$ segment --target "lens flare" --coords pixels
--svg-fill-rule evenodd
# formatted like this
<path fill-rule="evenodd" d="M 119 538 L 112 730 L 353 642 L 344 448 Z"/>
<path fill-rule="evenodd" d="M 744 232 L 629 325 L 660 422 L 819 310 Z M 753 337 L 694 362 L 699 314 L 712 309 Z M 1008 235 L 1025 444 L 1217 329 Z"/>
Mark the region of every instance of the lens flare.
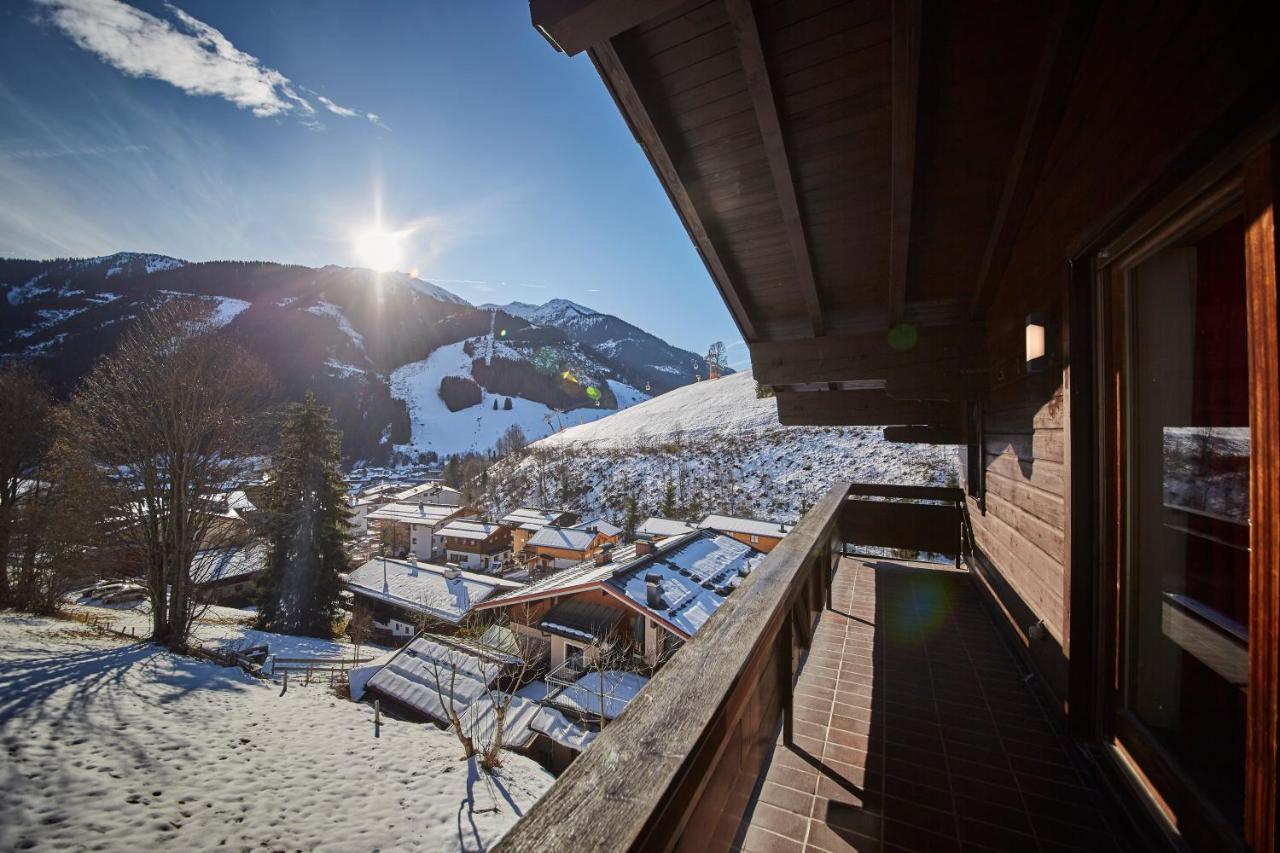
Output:
<path fill-rule="evenodd" d="M 393 232 L 375 226 L 356 236 L 355 247 L 356 254 L 362 264 L 376 271 L 382 272 L 393 271 L 402 261 L 404 249 L 404 239 L 408 236 L 408 232 Z"/>

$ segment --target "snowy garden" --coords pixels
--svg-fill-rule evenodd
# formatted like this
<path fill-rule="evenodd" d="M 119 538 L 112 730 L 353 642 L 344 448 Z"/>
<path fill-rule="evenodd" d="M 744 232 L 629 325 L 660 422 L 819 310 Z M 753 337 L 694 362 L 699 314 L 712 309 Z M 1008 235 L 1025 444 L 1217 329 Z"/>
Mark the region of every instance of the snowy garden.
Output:
<path fill-rule="evenodd" d="M 95 630 L 81 622 L 5 613 L 0 613 L 0 737 L 5 758 L 0 778 L 0 849 L 170 849 L 472 850 L 490 847 L 551 785 L 553 777 L 529 759 L 511 753 L 492 775 L 461 759 L 456 737 L 435 727 L 384 719 L 375 727 L 373 708 L 337 696 L 327 685 L 293 686 L 282 694 L 279 684 L 255 679 L 236 667 L 224 667 Z M 294 647 L 303 638 L 256 634 L 276 647 Z"/>

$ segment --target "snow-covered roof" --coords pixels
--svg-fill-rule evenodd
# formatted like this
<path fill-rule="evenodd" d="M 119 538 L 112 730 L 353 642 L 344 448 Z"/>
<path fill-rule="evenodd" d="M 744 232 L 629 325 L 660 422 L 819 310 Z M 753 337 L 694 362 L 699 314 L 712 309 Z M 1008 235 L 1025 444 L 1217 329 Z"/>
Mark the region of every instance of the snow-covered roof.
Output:
<path fill-rule="evenodd" d="M 428 504 L 390 503 L 368 514 L 369 520 L 381 520 L 434 526 L 460 511 L 460 507 Z"/>
<path fill-rule="evenodd" d="M 415 564 L 397 559 L 385 559 L 379 558 L 375 557 L 348 575 L 347 586 L 354 593 L 435 617 L 457 625 L 474 606 L 497 593 L 519 589 L 521 585 L 515 582 L 488 575 L 460 571 L 455 579 L 446 578 L 447 567 L 428 563 Z"/>
<path fill-rule="evenodd" d="M 666 540 L 649 555 L 610 575 L 603 583 L 605 587 L 628 600 L 636 608 L 647 612 L 685 636 L 692 636 L 718 608 L 741 581 L 764 557 L 762 553 L 728 536 L 708 530 L 682 537 Z M 648 586 L 651 579 L 657 583 L 661 593 L 661 605 L 650 606 L 648 596 Z"/>
<path fill-rule="evenodd" d="M 461 492 L 440 482 L 431 481 L 410 487 L 393 495 L 394 501 L 404 501 L 424 495 L 443 495 L 460 496 Z"/>
<path fill-rule="evenodd" d="M 655 516 L 647 519 L 637 528 L 637 533 L 657 537 L 666 537 L 683 535 L 700 529 L 696 526 L 685 522 Z"/>
<path fill-rule="evenodd" d="M 502 606 L 526 600 L 536 600 L 562 594 L 571 590 L 590 588 L 613 573 L 621 562 L 635 558 L 634 546 L 625 546 L 614 551 L 613 562 L 600 566 L 589 560 L 551 574 L 521 588 L 489 599 L 483 608 Z"/>
<path fill-rule="evenodd" d="M 608 537 L 618 536 L 623 532 L 622 529 L 602 518 L 597 518 L 590 521 L 584 522 L 573 526 L 573 529 L 592 531 Z"/>
<path fill-rule="evenodd" d="M 648 683 L 649 679 L 635 673 L 616 670 L 607 670 L 603 672 L 587 672 L 572 685 L 559 693 L 551 694 L 550 702 L 573 711 L 587 718 L 599 718 L 602 710 L 606 720 L 612 720 L 621 714 L 642 688 Z"/>
<path fill-rule="evenodd" d="M 255 542 L 248 545 L 198 551 L 192 560 L 191 573 L 192 579 L 197 583 L 215 583 L 250 576 L 265 569 L 266 549 L 261 543 Z"/>
<path fill-rule="evenodd" d="M 486 689 L 510 666 L 519 664 L 519 659 L 475 644 L 424 634 L 413 639 L 367 681 L 365 690 L 373 690 L 422 714 L 444 723 L 450 722 L 445 703 L 451 695 L 455 712 L 460 713 L 486 693 Z"/>
<path fill-rule="evenodd" d="M 568 514 L 565 510 L 546 509 L 531 507 L 519 507 L 501 518 L 499 523 L 505 526 L 535 532 L 544 526 L 553 525 L 561 521 Z"/>
<path fill-rule="evenodd" d="M 480 541 L 487 539 L 501 528 L 498 524 L 490 522 L 470 520 L 455 520 L 436 531 L 438 535 L 464 539 L 470 539 Z"/>
<path fill-rule="evenodd" d="M 526 544 L 530 546 L 550 547 L 576 551 L 585 551 L 589 549 L 596 536 L 594 531 L 576 528 L 568 528 L 549 526 L 543 527 L 532 535 Z"/>
<path fill-rule="evenodd" d="M 726 533 L 734 533 L 767 536 L 775 538 L 782 538 L 792 527 L 777 522 L 712 514 L 703 519 L 699 526 L 703 528 L 711 529 Z"/>

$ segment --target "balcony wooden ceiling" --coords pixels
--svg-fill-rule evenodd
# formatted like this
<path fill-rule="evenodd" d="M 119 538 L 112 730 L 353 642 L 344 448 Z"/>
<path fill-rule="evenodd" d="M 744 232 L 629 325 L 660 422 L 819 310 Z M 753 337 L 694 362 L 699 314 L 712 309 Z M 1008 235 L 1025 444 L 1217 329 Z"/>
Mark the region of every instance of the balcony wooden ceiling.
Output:
<path fill-rule="evenodd" d="M 587 51 L 656 170 L 750 349 L 756 379 L 777 389 L 780 419 L 791 424 L 918 424 L 954 439 L 962 428 L 962 400 L 975 398 L 986 383 L 985 311 L 1043 166 L 1092 15 L 1093 3 L 1007 1 L 922 4 L 921 0 L 651 0 L 531 0 L 533 22 L 557 48 L 571 54 Z"/>

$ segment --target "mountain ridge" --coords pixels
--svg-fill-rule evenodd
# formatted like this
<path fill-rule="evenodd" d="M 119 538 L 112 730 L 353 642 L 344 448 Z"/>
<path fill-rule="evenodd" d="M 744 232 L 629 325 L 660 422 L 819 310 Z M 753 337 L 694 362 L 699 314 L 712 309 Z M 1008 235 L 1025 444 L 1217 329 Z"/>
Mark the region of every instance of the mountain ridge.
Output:
<path fill-rule="evenodd" d="M 573 422 L 600 417 L 612 409 L 694 380 L 696 357 L 618 318 L 561 299 L 545 303 L 611 329 L 616 339 L 594 335 L 564 317 L 545 316 L 534 322 L 496 307 L 477 306 L 430 281 L 403 274 L 329 265 L 317 268 L 264 261 L 189 261 L 161 254 L 125 251 L 96 257 L 44 260 L 0 258 L 0 356 L 38 362 L 60 394 L 66 394 L 140 314 L 174 298 L 207 302 L 216 319 L 273 369 L 281 399 L 296 399 L 309 389 L 333 409 L 343 434 L 343 452 L 348 461 L 381 464 L 409 461 L 422 453 L 485 451 L 492 430 L 479 428 L 473 403 L 458 413 L 466 422 L 432 420 L 436 432 L 464 429 L 474 436 L 469 443 L 415 439 L 412 413 L 421 400 L 396 394 L 410 384 L 418 395 L 440 395 L 440 389 L 402 382 L 393 390 L 393 373 L 426 360 L 443 347 L 460 345 L 466 354 L 453 357 L 448 374 L 475 384 L 481 405 L 504 412 L 506 398 L 531 404 L 517 406 L 532 440 L 552 430 L 553 416 Z M 633 338 L 648 343 L 648 350 L 627 351 Z M 694 363 L 683 373 L 671 368 L 686 357 Z"/>

